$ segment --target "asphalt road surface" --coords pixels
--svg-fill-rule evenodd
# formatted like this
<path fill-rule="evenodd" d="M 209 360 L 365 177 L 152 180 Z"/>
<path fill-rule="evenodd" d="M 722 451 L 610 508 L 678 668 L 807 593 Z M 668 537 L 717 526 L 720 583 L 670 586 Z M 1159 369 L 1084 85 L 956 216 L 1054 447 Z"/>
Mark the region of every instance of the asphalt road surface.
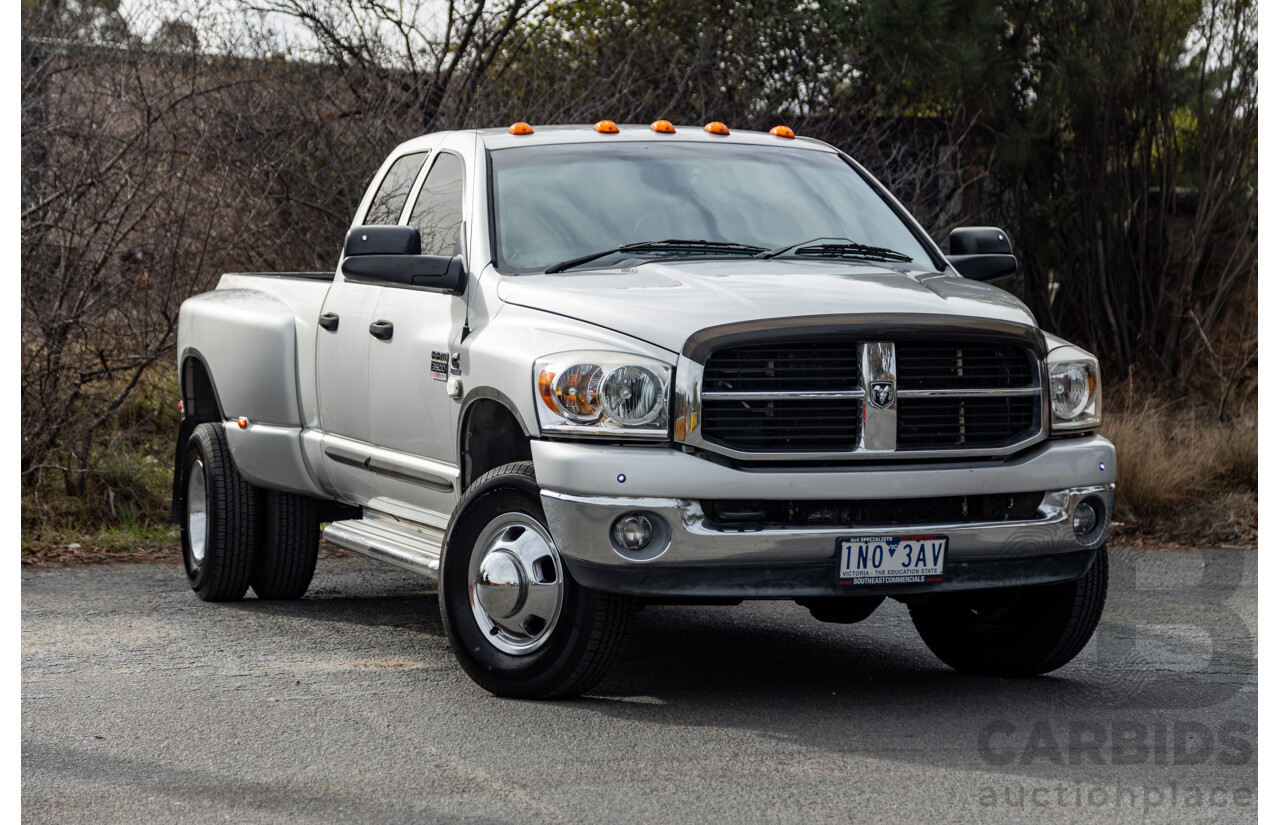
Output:
<path fill-rule="evenodd" d="M 1197 552 L 1113 551 L 1111 593 L 1099 633 L 1076 661 L 1049 677 L 1011 681 L 959 676 L 938 663 L 916 637 L 904 606 L 890 601 L 859 626 L 822 625 L 792 603 L 759 602 L 733 607 L 649 607 L 635 616 L 627 650 L 591 697 L 540 704 L 492 698 L 462 675 L 441 632 L 437 601 L 414 576 L 354 558 L 322 559 L 310 594 L 299 602 L 210 605 L 196 600 L 176 565 L 119 565 L 24 571 L 22 601 L 22 802 L 27 822 L 623 823 L 708 822 L 1252 822 L 1257 820 L 1257 566 L 1253 551 L 1218 550 Z"/>

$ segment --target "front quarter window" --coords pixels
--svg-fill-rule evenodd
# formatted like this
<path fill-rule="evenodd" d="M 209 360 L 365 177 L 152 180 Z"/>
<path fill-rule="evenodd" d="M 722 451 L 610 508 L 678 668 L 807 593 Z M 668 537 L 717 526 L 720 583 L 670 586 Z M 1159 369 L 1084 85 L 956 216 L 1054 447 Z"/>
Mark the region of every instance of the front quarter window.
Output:
<path fill-rule="evenodd" d="M 362 223 L 368 225 L 397 224 L 409 193 L 427 155 L 423 152 L 402 156 L 393 163 L 382 180 Z"/>
<path fill-rule="evenodd" d="M 463 219 L 464 166 L 461 159 L 456 155 L 446 152 L 438 155 L 427 175 L 408 222 L 420 232 L 423 254 L 434 255 L 452 255 L 457 253 L 458 231 Z"/>

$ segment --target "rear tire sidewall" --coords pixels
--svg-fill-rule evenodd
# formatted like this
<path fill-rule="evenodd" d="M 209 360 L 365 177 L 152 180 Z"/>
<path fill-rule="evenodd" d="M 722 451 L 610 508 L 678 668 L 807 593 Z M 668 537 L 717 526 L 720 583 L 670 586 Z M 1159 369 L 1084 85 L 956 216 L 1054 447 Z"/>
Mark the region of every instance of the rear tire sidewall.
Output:
<path fill-rule="evenodd" d="M 264 600 L 291 600 L 301 598 L 306 592 L 314 575 L 318 554 L 320 533 L 319 529 L 320 519 L 317 501 L 302 495 L 265 489 L 261 497 L 262 515 L 251 586 L 258 598 Z"/>
<path fill-rule="evenodd" d="M 182 488 L 184 496 L 183 520 L 181 526 L 182 550 L 185 571 L 191 588 L 199 593 L 207 590 L 212 566 L 213 536 L 217 534 L 218 520 L 220 516 L 216 493 L 209 479 L 210 462 L 203 445 L 194 433 L 189 441 L 184 461 Z M 202 465 L 199 471 L 205 474 L 204 484 L 206 501 L 205 547 L 203 559 L 198 563 L 194 558 L 189 531 L 189 511 L 190 503 L 186 498 L 192 473 L 196 471 L 197 460 Z"/>
<path fill-rule="evenodd" d="M 191 587 L 201 600 L 215 602 L 240 600 L 248 590 L 256 549 L 258 509 L 258 491 L 241 477 L 232 460 L 221 425 L 215 422 L 199 424 L 189 438 L 183 461 L 183 501 L 181 531 L 184 568 Z M 203 472 L 205 507 L 203 558 L 197 561 L 192 551 L 189 496 L 192 473 Z"/>

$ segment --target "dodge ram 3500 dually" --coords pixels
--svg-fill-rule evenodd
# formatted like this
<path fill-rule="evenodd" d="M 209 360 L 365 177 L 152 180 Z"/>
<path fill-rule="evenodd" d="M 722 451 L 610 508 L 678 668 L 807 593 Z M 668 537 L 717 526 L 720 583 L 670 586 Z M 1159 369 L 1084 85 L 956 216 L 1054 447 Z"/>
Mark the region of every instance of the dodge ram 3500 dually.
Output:
<path fill-rule="evenodd" d="M 1005 233 L 986 226 L 955 229 L 946 256 L 897 200 L 860 165 L 833 147 L 778 127 L 768 134 L 707 127 L 625 126 L 593 125 L 459 131 L 418 136 L 392 151 L 359 204 L 335 273 L 234 273 L 181 306 L 177 356 L 184 412 L 175 461 L 174 507 L 189 584 L 204 601 L 299 598 L 312 580 L 321 530 L 329 542 L 433 579 L 446 632 L 462 668 L 483 688 L 506 697 L 578 695 L 596 683 L 618 651 L 630 615 L 643 603 L 720 604 L 752 599 L 793 599 L 825 622 L 865 620 L 887 596 L 904 602 L 923 641 L 946 665 L 970 673 L 1023 677 L 1057 669 L 1079 654 L 1098 624 L 1107 586 L 1106 548 L 1116 477 L 1114 449 L 1100 434 L 1099 364 L 1092 355 L 1041 330 L 1021 301 L 984 281 L 1013 273 L 1017 264 Z"/>

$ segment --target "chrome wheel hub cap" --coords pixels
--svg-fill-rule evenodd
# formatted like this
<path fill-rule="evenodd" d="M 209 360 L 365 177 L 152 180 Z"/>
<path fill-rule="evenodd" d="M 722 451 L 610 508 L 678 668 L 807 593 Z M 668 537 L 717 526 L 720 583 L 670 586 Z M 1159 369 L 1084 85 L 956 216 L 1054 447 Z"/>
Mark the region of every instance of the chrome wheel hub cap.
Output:
<path fill-rule="evenodd" d="M 203 463 L 198 459 L 191 467 L 187 486 L 186 503 L 186 522 L 188 542 L 193 563 L 197 566 L 202 563 L 205 555 L 207 535 L 207 503 L 205 473 Z"/>
<path fill-rule="evenodd" d="M 551 537 L 537 520 L 523 513 L 506 513 L 493 520 L 482 532 L 473 550 L 470 566 L 470 601 L 474 618 L 490 642 L 501 651 L 514 655 L 531 654 L 546 642 L 558 621 L 563 601 L 564 579 L 563 568 Z"/>

